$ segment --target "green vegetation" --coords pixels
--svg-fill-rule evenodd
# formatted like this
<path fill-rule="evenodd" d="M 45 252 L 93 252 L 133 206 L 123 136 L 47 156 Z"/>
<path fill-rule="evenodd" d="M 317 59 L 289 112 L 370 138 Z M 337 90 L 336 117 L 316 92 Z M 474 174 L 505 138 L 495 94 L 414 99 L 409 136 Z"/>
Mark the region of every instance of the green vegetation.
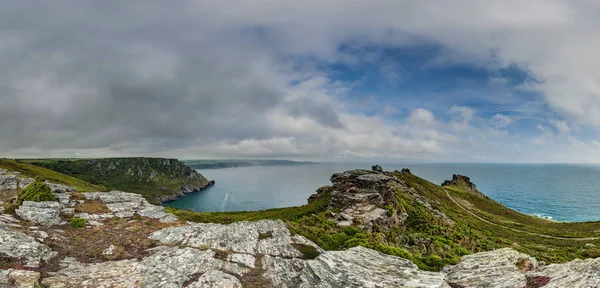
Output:
<path fill-rule="evenodd" d="M 187 165 L 194 169 L 216 169 L 229 168 L 240 167 L 263 166 L 289 166 L 298 165 L 319 164 L 315 162 L 300 161 L 280 160 L 252 160 L 230 159 L 223 159 L 221 160 L 184 160 L 183 162 Z"/>
<path fill-rule="evenodd" d="M 387 184 L 391 192 L 384 209 L 392 224 L 376 224 L 372 227 L 364 227 L 362 221 L 357 220 L 350 226 L 340 226 L 332 217 L 341 211 L 327 210 L 331 197 L 331 189 L 326 189 L 311 203 L 301 206 L 260 211 L 199 213 L 166 207 L 167 212 L 177 215 L 181 220 L 227 224 L 239 221 L 254 221 L 266 219 L 280 219 L 284 221 L 292 233 L 302 235 L 326 250 L 339 250 L 361 245 L 385 253 L 409 259 L 423 269 L 436 271 L 447 265 L 456 264 L 463 255 L 505 247 L 510 247 L 549 263 L 564 262 L 579 258 L 600 257 L 600 226 L 600 222 L 568 223 L 551 221 L 516 212 L 496 202 L 466 185 L 452 185 L 441 187 L 408 173 L 394 172 L 394 176 L 402 180 L 413 191 L 395 184 Z M 135 192 L 147 190 L 146 196 L 155 199 L 166 192 L 173 183 L 199 179 L 188 171 L 193 171 L 177 160 L 136 158 L 89 160 L 27 160 L 28 162 L 47 167 L 93 182 L 93 184 L 47 169 L 11 160 L 0 160 L 0 168 L 21 172 L 26 177 L 42 176 L 57 183 L 74 186 L 84 191 L 98 190 L 100 184 L 116 189 Z M 29 187 L 37 193 L 25 189 L 19 196 L 21 202 L 25 199 L 45 199 L 47 190 L 41 182 Z M 106 208 L 96 203 L 77 206 L 78 211 L 102 212 Z M 305 247 L 296 247 L 308 258 L 318 256 L 312 249 Z M 85 219 L 73 218 L 70 223 L 74 227 L 86 226 Z M 264 233 L 258 238 L 265 239 L 273 236 Z M 139 222 L 146 226 L 151 226 L 155 223 Z M 73 194 L 73 198 L 81 198 L 81 194 Z M 141 216 L 135 215 L 134 219 L 143 220 Z M 421 203 L 427 199 L 428 206 Z M 439 217 L 440 213 L 448 217 Z"/>
<path fill-rule="evenodd" d="M 19 193 L 16 202 L 19 207 L 25 201 L 32 201 L 36 202 L 49 201 L 55 201 L 56 199 L 49 186 L 46 185 L 41 178 L 38 177 L 35 182 L 34 182 L 29 185 Z"/>
<path fill-rule="evenodd" d="M 330 218 L 339 211 L 326 210 L 331 196 L 327 192 L 315 201 L 303 206 L 247 212 L 200 213 L 167 208 L 168 212 L 174 213 L 184 220 L 198 222 L 231 223 L 237 221 L 255 221 L 263 219 L 280 219 L 284 221 L 292 233 L 304 236 L 326 250 L 340 250 L 360 245 L 372 249 L 411 260 L 422 269 L 434 271 L 438 271 L 446 265 L 456 264 L 463 255 L 506 247 L 510 247 L 549 263 L 564 262 L 577 258 L 600 257 L 600 239 L 571 239 L 575 237 L 600 237 L 600 222 L 572 223 L 555 222 L 523 214 L 509 209 L 481 194 L 459 186 L 441 187 L 413 175 L 398 172 L 393 174 L 404 181 L 430 203 L 432 207 L 447 215 L 450 221 L 443 220 L 415 198 L 412 194 L 397 188 L 392 204 L 384 207 L 388 216 L 393 217 L 397 214 L 405 214 L 406 218 L 403 222 L 385 227 L 375 226 L 371 229 L 360 228 L 356 225 L 342 227 Z M 537 235 L 536 233 L 565 238 L 560 239 Z M 463 209 L 467 210 L 482 218 L 478 218 Z"/>
<path fill-rule="evenodd" d="M 304 244 L 296 243 L 292 244 L 293 248 L 294 247 L 304 255 L 304 258 L 309 259 L 313 259 L 317 258 L 320 254 L 316 248 L 312 246 Z"/>
<path fill-rule="evenodd" d="M 190 190 L 200 189 L 209 185 L 209 181 L 201 175 L 181 162 L 175 159 L 149 158 L 105 158 L 103 159 L 28 159 L 20 161 L 49 169 L 75 177 L 97 185 L 101 185 L 111 189 L 136 193 L 140 194 L 153 203 L 174 199 L 181 194 L 182 187 L 186 187 Z"/>
<path fill-rule="evenodd" d="M 73 217 L 75 218 L 72 218 L 69 224 L 71 227 L 76 228 L 85 228 L 86 225 L 88 221 L 86 220 L 88 219 Z"/>
<path fill-rule="evenodd" d="M 0 168 L 15 172 L 20 172 L 23 177 L 34 178 L 41 177 L 53 183 L 65 185 L 74 187 L 78 189 L 78 191 L 88 192 L 99 191 L 106 191 L 106 188 L 100 185 L 94 185 L 83 180 L 48 169 L 14 160 L 4 159 L 0 159 Z"/>

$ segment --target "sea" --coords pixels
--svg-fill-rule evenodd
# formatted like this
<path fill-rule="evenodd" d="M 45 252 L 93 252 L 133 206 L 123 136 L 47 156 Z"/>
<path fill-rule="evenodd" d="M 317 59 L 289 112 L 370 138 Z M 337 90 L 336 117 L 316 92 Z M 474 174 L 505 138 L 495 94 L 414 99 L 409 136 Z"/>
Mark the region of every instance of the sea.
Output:
<path fill-rule="evenodd" d="M 381 164 L 384 170 L 398 170 L 408 168 L 416 175 L 434 183 L 439 184 L 457 174 L 468 176 L 484 194 L 512 209 L 524 213 L 558 221 L 572 222 L 595 221 L 600 220 L 600 165 L 541 164 Z M 199 212 L 228 211 L 249 211 L 302 205 L 307 203 L 307 199 L 318 188 L 331 183 L 330 178 L 332 174 L 354 169 L 370 169 L 372 165 L 361 163 L 325 163 L 297 166 L 261 166 L 207 170 L 197 170 L 206 177 L 217 182 L 215 186 L 203 191 L 193 193 L 164 205 L 184 209 L 192 209 Z"/>

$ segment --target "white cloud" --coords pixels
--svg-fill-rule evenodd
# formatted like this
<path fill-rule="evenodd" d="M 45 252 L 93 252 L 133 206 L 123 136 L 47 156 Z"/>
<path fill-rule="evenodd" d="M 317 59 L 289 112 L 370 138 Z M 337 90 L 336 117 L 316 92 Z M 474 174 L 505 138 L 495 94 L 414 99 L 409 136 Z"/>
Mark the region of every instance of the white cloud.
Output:
<path fill-rule="evenodd" d="M 497 128 L 505 128 L 513 122 L 513 119 L 505 115 L 500 114 L 496 114 L 490 119 L 491 125 L 492 125 Z"/>
<path fill-rule="evenodd" d="M 571 132 L 571 128 L 568 124 L 567 122 L 560 120 L 549 120 L 549 121 L 555 128 L 558 132 L 563 134 L 567 134 Z"/>
<path fill-rule="evenodd" d="M 589 143 L 558 134 L 572 134 L 581 125 L 600 126 L 600 43 L 599 5 L 594 1 L 529 0 L 341 1 L 254 1 L 232 0 L 228 1 L 181 1 L 165 4 L 160 1 L 144 1 L 142 6 L 131 5 L 122 10 L 119 2 L 104 1 L 91 5 L 85 1 L 65 1 L 66 6 L 15 1 L 1 5 L 0 17 L 12 26 L 0 26 L 0 67 L 20 67 L 0 70 L 0 90 L 11 92 L 0 94 L 0 153 L 14 155 L 86 155 L 99 156 L 136 153 L 180 157 L 217 154 L 222 156 L 235 155 L 319 157 L 407 157 L 419 158 L 462 157 L 471 153 L 494 160 L 542 158 L 551 154 L 537 146 L 550 147 L 574 159 L 582 159 L 572 147 L 593 147 Z M 550 107 L 560 120 L 543 119 L 549 126 L 538 126 L 542 136 L 508 135 L 503 129 L 517 121 L 499 112 L 489 119 L 481 119 L 486 107 L 478 111 L 459 102 L 449 110 L 452 120 L 436 119 L 430 110 L 414 109 L 406 122 L 392 120 L 397 111 L 414 108 L 375 103 L 370 111 L 383 116 L 361 114 L 343 98 L 352 92 L 353 84 L 334 80 L 335 75 L 320 68 L 322 63 L 344 63 L 354 67 L 362 61 L 381 64 L 379 71 L 389 82 L 398 83 L 409 79 L 402 67 L 363 47 L 416 47 L 419 43 L 442 47 L 422 69 L 459 64 L 470 65 L 493 72 L 512 66 L 522 69 L 530 78 L 515 88 L 527 92 L 540 92 L 542 103 L 534 107 L 517 107 L 537 111 L 542 106 Z M 488 84 L 503 85 L 509 83 L 506 75 L 488 78 Z M 340 50 L 340 44 L 360 52 L 356 55 Z M 513 149 L 512 143 L 524 145 L 519 149 Z M 483 95 L 488 99 L 507 96 Z"/>
<path fill-rule="evenodd" d="M 413 110 L 411 114 L 408 118 L 408 121 L 413 124 L 426 127 L 428 126 L 432 126 L 434 123 L 434 116 L 432 112 L 428 110 L 422 108 L 418 108 L 418 109 Z"/>

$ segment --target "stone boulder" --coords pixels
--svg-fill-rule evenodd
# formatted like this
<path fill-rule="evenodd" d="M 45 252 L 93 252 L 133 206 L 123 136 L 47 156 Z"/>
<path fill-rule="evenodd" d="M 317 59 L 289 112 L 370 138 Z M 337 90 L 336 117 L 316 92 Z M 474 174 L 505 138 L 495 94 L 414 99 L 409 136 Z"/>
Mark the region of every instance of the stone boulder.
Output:
<path fill-rule="evenodd" d="M 148 201 L 139 194 L 115 191 L 110 192 L 97 192 L 81 193 L 89 200 L 98 200 L 105 204 L 110 211 L 116 216 L 121 218 L 130 217 L 137 213 L 142 216 L 158 219 L 162 222 L 173 222 L 177 220 L 177 216 L 165 212 L 163 207 L 150 204 Z"/>
<path fill-rule="evenodd" d="M 0 255 L 20 261 L 27 267 L 32 267 L 34 268 L 39 267 L 41 261 L 48 260 L 56 255 L 49 247 L 37 241 L 36 239 L 25 234 L 7 227 L 0 226 Z"/>
<path fill-rule="evenodd" d="M 488 252 L 484 252 L 471 255 L 463 256 L 459 264 L 445 268 L 444 270 L 447 274 L 446 281 L 453 287 L 496 287 L 501 288 L 526 287 L 527 281 L 525 273 L 538 267 L 537 261 L 532 257 L 509 248 L 505 248 Z"/>
<path fill-rule="evenodd" d="M 61 224 L 62 220 L 60 216 L 61 209 L 65 207 L 61 203 L 52 201 L 32 202 L 34 201 L 24 201 L 20 207 L 15 210 L 16 214 L 21 218 L 32 222 L 37 224 L 46 225 L 57 225 Z"/>
<path fill-rule="evenodd" d="M 39 287 L 37 284 L 40 277 L 40 273 L 39 272 L 24 270 L 8 269 L 6 270 L 0 270 L 0 287 L 21 288 L 35 288 Z"/>
<path fill-rule="evenodd" d="M 441 186 L 458 186 L 464 188 L 469 191 L 478 192 L 479 192 L 476 186 L 473 182 L 471 182 L 469 177 L 461 175 L 455 174 L 452 176 L 452 180 L 447 180 L 442 183 Z"/>

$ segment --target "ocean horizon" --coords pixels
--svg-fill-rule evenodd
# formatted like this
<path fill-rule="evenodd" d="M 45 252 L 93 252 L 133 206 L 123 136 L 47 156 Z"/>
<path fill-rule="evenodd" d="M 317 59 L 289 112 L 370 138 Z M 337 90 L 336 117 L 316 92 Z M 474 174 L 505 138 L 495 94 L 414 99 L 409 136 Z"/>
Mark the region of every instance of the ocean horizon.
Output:
<path fill-rule="evenodd" d="M 461 174 L 471 178 L 481 192 L 498 202 L 519 212 L 558 221 L 573 222 L 595 221 L 600 220 L 600 185 L 600 165 L 588 164 L 512 164 L 490 163 L 413 163 L 398 164 L 382 163 L 383 169 L 391 171 L 409 168 L 413 174 L 439 185 L 445 180 L 451 179 L 453 174 Z M 206 190 L 190 194 L 164 205 L 182 209 L 191 209 L 201 212 L 236 211 L 250 211 L 301 205 L 306 204 L 308 198 L 317 188 L 331 184 L 329 180 L 332 174 L 355 169 L 370 169 L 372 165 L 364 163 L 322 163 L 296 166 L 260 166 L 236 168 L 197 170 L 207 178 L 216 181 L 216 185 Z"/>

